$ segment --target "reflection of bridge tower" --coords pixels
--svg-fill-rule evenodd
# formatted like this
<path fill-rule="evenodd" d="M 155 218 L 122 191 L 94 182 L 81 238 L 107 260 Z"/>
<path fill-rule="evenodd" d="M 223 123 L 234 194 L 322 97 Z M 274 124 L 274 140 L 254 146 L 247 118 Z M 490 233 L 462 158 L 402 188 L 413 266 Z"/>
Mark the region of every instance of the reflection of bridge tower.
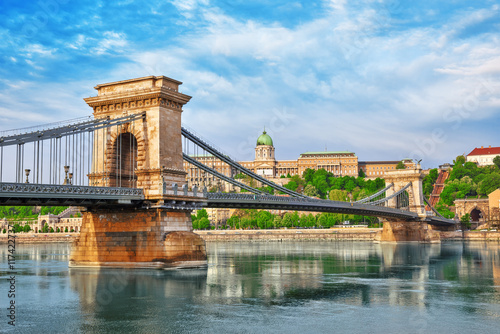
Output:
<path fill-rule="evenodd" d="M 414 167 L 416 168 L 395 170 L 391 171 L 387 171 L 385 175 L 386 184 L 392 183 L 395 185 L 385 192 L 387 197 L 397 192 L 403 188 L 410 182 L 411 186 L 407 190 L 409 202 L 409 210 L 418 213 L 419 217 L 425 218 L 426 214 L 423 193 L 422 181 L 424 177 L 420 166 L 419 164 Z M 393 198 L 387 202 L 389 207 L 396 207 L 396 198 Z"/>
<path fill-rule="evenodd" d="M 84 100 L 94 109 L 94 118 L 107 118 L 111 120 L 133 114 L 144 113 L 144 118 L 111 128 L 102 128 L 95 131 L 93 143 L 92 171 L 89 175 L 91 185 L 117 187 L 135 187 L 143 190 L 146 207 L 134 207 L 112 208 L 94 207 L 84 214 L 80 236 L 74 245 L 70 265 L 78 266 L 161 267 L 165 266 L 192 265 L 206 263 L 205 247 L 201 238 L 193 233 L 190 214 L 193 209 L 199 208 L 200 195 L 189 191 L 185 185 L 178 193 L 175 184 L 183 185 L 186 174 L 183 169 L 181 126 L 182 106 L 192 98 L 177 91 L 181 82 L 162 76 L 150 76 L 95 86 L 99 95 Z"/>

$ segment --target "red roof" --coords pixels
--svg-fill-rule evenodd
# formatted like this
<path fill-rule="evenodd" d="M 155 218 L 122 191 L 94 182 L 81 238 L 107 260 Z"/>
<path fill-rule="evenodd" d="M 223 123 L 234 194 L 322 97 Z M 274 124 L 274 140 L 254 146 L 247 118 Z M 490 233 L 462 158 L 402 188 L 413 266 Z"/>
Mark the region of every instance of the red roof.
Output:
<path fill-rule="evenodd" d="M 482 148 L 476 148 L 470 153 L 466 156 L 486 155 L 494 155 L 492 154 L 500 155 L 500 147 L 489 147 L 485 148 L 481 147 Z"/>

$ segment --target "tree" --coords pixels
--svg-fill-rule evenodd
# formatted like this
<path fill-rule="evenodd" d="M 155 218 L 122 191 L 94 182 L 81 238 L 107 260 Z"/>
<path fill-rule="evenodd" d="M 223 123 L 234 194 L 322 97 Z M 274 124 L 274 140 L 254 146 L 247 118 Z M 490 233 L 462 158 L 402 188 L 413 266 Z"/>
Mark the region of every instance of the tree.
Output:
<path fill-rule="evenodd" d="M 366 175 L 363 169 L 360 169 L 358 173 L 358 176 L 362 178 L 365 178 L 366 176 Z"/>
<path fill-rule="evenodd" d="M 67 233 L 68 231 L 68 227 L 66 227 L 64 231 L 65 232 Z"/>
<path fill-rule="evenodd" d="M 462 229 L 465 230 L 465 228 L 470 228 L 471 226 L 470 218 L 470 214 L 466 213 L 460 219 L 460 221 L 462 225 Z"/>
<path fill-rule="evenodd" d="M 311 169 L 312 168 L 307 168 L 303 173 L 303 177 L 306 183 L 312 182 L 313 177 L 315 173 L 315 170 Z"/>
<path fill-rule="evenodd" d="M 61 232 L 59 226 L 56 230 L 57 233 Z"/>
<path fill-rule="evenodd" d="M 273 220 L 273 222 L 274 228 L 278 228 L 282 226 L 282 220 L 281 216 L 277 215 L 276 215 Z"/>
<path fill-rule="evenodd" d="M 51 226 L 49 233 L 54 233 L 54 230 Z"/>
<path fill-rule="evenodd" d="M 203 217 L 199 219 L 198 220 L 198 228 L 201 229 L 206 229 L 210 228 L 210 222 L 208 218 L 204 217 Z"/>
<path fill-rule="evenodd" d="M 286 188 L 293 191 L 296 191 L 298 186 L 296 182 L 292 181 L 291 181 L 284 185 L 285 189 Z"/>
<path fill-rule="evenodd" d="M 404 161 L 399 161 L 396 167 L 396 169 L 404 169 L 406 168 L 403 162 Z"/>
<path fill-rule="evenodd" d="M 42 229 L 42 233 L 48 233 L 49 229 L 49 227 L 47 223 L 46 222 Z"/>
<path fill-rule="evenodd" d="M 32 229 L 31 228 L 29 224 L 25 224 L 23 229 L 25 233 L 26 232 L 28 232 Z"/>
<path fill-rule="evenodd" d="M 288 212 L 283 216 L 282 221 L 282 226 L 285 227 L 292 227 L 294 222 L 293 215 L 292 213 Z"/>
<path fill-rule="evenodd" d="M 492 192 L 499 188 L 500 188 L 500 174 L 490 174 L 485 177 L 479 184 L 478 194 L 488 195 Z"/>
<path fill-rule="evenodd" d="M 345 202 L 348 197 L 348 195 L 347 191 L 335 189 L 330 191 L 329 196 L 330 200 L 337 201 L 343 201 Z"/>
<path fill-rule="evenodd" d="M 257 215 L 257 225 L 260 229 L 264 229 L 271 228 L 273 223 L 273 216 L 270 212 L 266 211 L 260 211 Z"/>
<path fill-rule="evenodd" d="M 493 159 L 493 163 L 498 167 L 496 168 L 500 169 L 500 155 L 498 155 Z"/>
<path fill-rule="evenodd" d="M 304 189 L 304 194 L 307 196 L 313 197 L 317 197 L 318 196 L 318 192 L 315 186 L 311 184 L 308 184 Z"/>

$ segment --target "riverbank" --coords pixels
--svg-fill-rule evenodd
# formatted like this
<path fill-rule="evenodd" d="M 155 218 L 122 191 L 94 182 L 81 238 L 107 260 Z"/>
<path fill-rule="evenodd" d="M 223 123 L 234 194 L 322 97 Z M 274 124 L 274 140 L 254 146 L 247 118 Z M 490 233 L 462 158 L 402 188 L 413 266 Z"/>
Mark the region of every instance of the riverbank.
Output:
<path fill-rule="evenodd" d="M 383 230 L 380 228 L 366 228 L 346 229 L 290 229 L 268 230 L 229 230 L 193 231 L 208 242 L 217 241 L 239 242 L 237 241 L 281 241 L 285 240 L 308 241 L 350 240 L 353 241 L 369 241 L 374 240 L 377 232 Z"/>
<path fill-rule="evenodd" d="M 81 234 L 79 233 L 33 233 L 26 233 L 16 233 L 15 236 L 16 243 L 30 244 L 39 243 L 65 243 L 72 242 Z M 0 234 L 0 244 L 8 242 L 8 234 Z"/>
<path fill-rule="evenodd" d="M 383 230 L 380 228 L 362 228 L 350 229 L 341 228 L 337 229 L 290 229 L 268 230 L 224 230 L 196 231 L 193 232 L 201 236 L 204 241 L 209 242 L 221 241 L 226 242 L 253 241 L 284 241 L 288 240 L 301 241 L 333 241 L 337 240 L 360 241 L 374 241 L 377 232 Z M 30 244 L 33 243 L 46 243 L 50 242 L 61 243 L 73 242 L 79 235 L 79 233 L 73 233 L 55 234 L 49 233 L 45 234 L 41 233 L 16 233 L 16 243 Z M 460 232 L 440 232 L 441 240 L 454 240 L 458 241 L 462 240 L 473 241 L 493 241 L 500 242 L 500 231 L 468 231 L 463 234 Z M 0 234 L 0 243 L 7 243 L 7 234 Z"/>

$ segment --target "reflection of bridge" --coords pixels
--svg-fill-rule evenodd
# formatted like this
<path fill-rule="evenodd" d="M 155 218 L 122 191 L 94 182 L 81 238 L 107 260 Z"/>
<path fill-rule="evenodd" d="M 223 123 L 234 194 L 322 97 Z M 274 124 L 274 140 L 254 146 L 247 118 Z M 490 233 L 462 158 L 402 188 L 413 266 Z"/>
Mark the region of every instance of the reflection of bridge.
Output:
<path fill-rule="evenodd" d="M 94 117 L 26 129 L 8 131 L 0 134 L 0 203 L 6 205 L 78 205 L 87 207 L 82 224 L 82 233 L 72 255 L 72 263 L 76 265 L 99 265 L 162 266 L 166 263 L 202 263 L 205 258 L 203 242 L 191 232 L 190 211 L 204 206 L 216 207 L 271 209 L 346 213 L 380 217 L 399 222 L 409 221 L 418 224 L 417 233 L 409 238 L 407 229 L 387 224 L 388 239 L 400 240 L 400 233 L 406 234 L 405 240 L 420 240 L 428 238 L 427 224 L 450 227 L 454 222 L 440 216 L 434 211 L 426 212 L 422 188 L 422 172 L 419 166 L 414 169 L 387 173 L 388 186 L 371 196 L 353 203 L 314 199 L 284 188 L 245 168 L 192 131 L 181 127 L 182 106 L 191 98 L 179 92 L 180 82 L 164 77 L 152 76 L 96 86 L 98 96 L 84 99 L 94 109 Z M 207 193 L 206 189 L 188 188 L 183 169 L 183 159 L 196 167 L 200 174 L 210 175 L 254 194 L 224 193 Z M 228 173 L 220 173 L 189 156 L 190 151 L 211 154 L 227 165 Z M 246 174 L 261 184 L 271 187 L 286 196 L 270 196 L 234 179 L 235 172 Z"/>

